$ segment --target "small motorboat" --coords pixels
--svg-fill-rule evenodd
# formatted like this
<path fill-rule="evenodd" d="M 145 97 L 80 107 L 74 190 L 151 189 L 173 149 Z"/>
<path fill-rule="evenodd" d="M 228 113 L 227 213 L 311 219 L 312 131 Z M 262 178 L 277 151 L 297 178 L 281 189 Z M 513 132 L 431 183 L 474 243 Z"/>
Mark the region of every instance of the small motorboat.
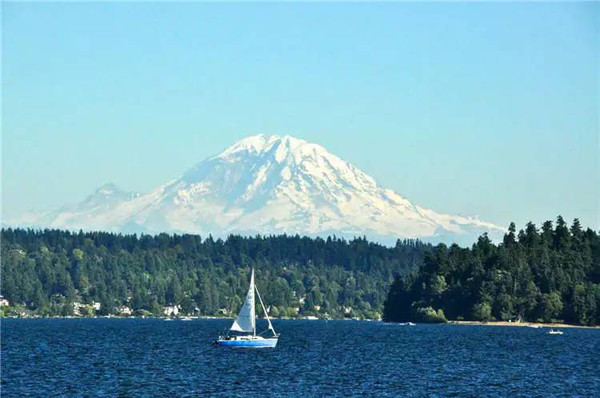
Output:
<path fill-rule="evenodd" d="M 398 323 L 398 325 L 405 326 L 415 326 L 416 324 L 412 322 L 401 322 L 403 323 Z"/>
<path fill-rule="evenodd" d="M 549 330 L 548 334 L 555 335 L 563 335 L 563 332 L 560 330 L 554 329 L 550 329 L 550 332 Z"/>

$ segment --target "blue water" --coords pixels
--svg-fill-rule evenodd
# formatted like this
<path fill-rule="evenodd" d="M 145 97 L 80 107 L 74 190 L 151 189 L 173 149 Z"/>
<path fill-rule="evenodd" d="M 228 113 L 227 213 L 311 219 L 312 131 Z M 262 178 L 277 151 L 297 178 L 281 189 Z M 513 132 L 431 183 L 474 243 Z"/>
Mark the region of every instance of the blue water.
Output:
<path fill-rule="evenodd" d="M 226 320 L 165 321 L 149 319 L 64 319 L 30 320 L 4 319 L 1 324 L 2 338 L 2 397 L 47 396 L 99 396 L 122 397 L 153 396 L 280 396 L 303 397 L 336 396 L 388 396 L 427 397 L 441 396 L 480 397 L 584 397 L 600 396 L 600 330 L 566 329 L 563 336 L 548 335 L 545 330 L 528 328 L 436 325 L 399 326 L 372 322 L 344 321 L 275 321 L 275 327 L 282 335 L 276 349 L 235 349 L 211 346 L 212 340 L 231 323 Z"/>

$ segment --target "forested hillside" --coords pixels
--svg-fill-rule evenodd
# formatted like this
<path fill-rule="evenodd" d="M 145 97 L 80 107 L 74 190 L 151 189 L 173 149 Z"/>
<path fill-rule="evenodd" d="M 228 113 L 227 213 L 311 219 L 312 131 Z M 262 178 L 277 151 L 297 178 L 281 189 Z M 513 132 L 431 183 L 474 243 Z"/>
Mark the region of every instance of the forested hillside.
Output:
<path fill-rule="evenodd" d="M 425 257 L 423 266 L 418 273 L 397 278 L 391 287 L 384 311 L 384 319 L 399 322 L 414 321 L 477 320 L 494 320 L 561 321 L 587 325 L 600 324 L 600 236 L 591 229 L 583 230 L 577 218 L 570 227 L 558 216 L 555 228 L 550 221 L 545 222 L 539 231 L 532 222 L 517 233 L 513 223 L 501 244 L 495 245 L 484 235 L 470 248 L 440 245 Z"/>
<path fill-rule="evenodd" d="M 395 274 L 414 270 L 421 264 L 425 252 L 433 247 L 417 241 L 399 241 L 395 247 L 389 248 L 361 239 L 349 241 L 334 238 L 320 239 L 292 236 L 252 237 L 231 236 L 225 241 L 193 235 L 121 235 L 101 232 L 79 233 L 57 230 L 2 229 L 1 239 L 2 293 L 12 307 L 21 305 L 21 312 L 42 315 L 71 315 L 84 305 L 89 314 L 111 314 L 126 306 L 138 314 L 163 314 L 166 306 L 179 305 L 185 314 L 216 315 L 238 310 L 245 295 L 251 267 L 256 268 L 257 285 L 274 316 L 315 315 L 337 317 L 361 317 L 376 318 L 381 313 L 387 292 Z M 92 311 L 95 301 L 101 309 Z"/>

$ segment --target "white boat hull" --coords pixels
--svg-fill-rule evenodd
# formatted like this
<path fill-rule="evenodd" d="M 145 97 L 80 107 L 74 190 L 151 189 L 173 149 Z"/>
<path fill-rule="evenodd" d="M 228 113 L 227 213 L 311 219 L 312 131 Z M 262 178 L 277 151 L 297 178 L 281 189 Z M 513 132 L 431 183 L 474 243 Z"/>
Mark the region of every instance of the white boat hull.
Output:
<path fill-rule="evenodd" d="M 277 337 L 270 338 L 254 337 L 250 336 L 250 337 L 243 336 L 239 338 L 220 338 L 216 340 L 215 344 L 222 346 L 239 347 L 262 348 L 275 348 L 278 341 Z"/>

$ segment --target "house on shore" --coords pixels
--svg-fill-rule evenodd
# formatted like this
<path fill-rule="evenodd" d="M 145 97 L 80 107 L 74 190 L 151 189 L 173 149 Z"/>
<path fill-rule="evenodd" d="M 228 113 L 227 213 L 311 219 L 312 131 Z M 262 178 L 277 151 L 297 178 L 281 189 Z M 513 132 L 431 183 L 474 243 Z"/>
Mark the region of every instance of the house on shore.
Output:
<path fill-rule="evenodd" d="M 115 312 L 120 315 L 123 316 L 130 316 L 132 315 L 132 311 L 131 308 L 128 307 L 123 305 L 124 306 L 117 307 Z"/>
<path fill-rule="evenodd" d="M 77 302 L 73 302 L 72 305 L 73 310 L 73 314 L 78 316 L 83 315 L 87 313 L 87 306 L 84 304 Z"/>
<path fill-rule="evenodd" d="M 171 306 L 166 306 L 164 309 L 164 315 L 167 316 L 177 316 L 179 313 L 180 307 L 177 305 L 173 305 Z"/>

